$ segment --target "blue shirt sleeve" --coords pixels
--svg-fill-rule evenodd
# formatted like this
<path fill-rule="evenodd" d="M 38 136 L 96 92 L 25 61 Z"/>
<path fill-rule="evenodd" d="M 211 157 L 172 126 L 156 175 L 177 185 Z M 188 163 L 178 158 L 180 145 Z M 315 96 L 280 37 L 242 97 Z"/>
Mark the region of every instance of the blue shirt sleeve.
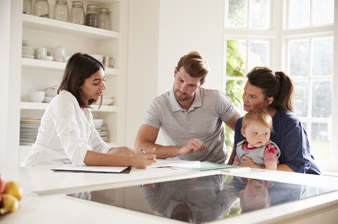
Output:
<path fill-rule="evenodd" d="M 270 139 L 278 145 L 281 151 L 281 155 L 279 158 L 280 164 L 285 164 L 289 166 L 294 172 L 303 173 L 320 174 L 319 170 L 310 151 L 310 147 L 307 134 L 298 118 L 292 112 L 283 110 L 279 109 L 281 110 L 277 110 L 275 115 L 273 118 L 273 123 L 274 133 L 272 133 Z"/>

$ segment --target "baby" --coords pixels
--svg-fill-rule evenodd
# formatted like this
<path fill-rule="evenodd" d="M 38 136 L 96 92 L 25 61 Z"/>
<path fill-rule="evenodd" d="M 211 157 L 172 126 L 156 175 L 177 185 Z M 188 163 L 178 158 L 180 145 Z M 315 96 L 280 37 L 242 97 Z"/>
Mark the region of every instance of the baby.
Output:
<path fill-rule="evenodd" d="M 256 165 L 263 166 L 267 169 L 273 170 L 277 170 L 278 158 L 280 155 L 280 150 L 277 145 L 270 140 L 270 135 L 273 129 L 272 119 L 270 115 L 262 111 L 250 111 L 243 117 L 241 133 L 246 139 L 238 143 L 236 147 L 236 155 L 234 159 L 233 165 L 240 165 L 240 162 L 243 162 L 242 157 L 245 156 L 249 157 Z"/>

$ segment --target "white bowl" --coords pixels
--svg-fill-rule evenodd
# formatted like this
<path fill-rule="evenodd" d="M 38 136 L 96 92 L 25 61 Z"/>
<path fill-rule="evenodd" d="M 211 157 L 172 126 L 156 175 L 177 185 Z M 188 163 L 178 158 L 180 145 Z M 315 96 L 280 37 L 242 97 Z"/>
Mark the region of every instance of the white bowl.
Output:
<path fill-rule="evenodd" d="M 102 103 L 102 105 L 110 105 L 114 103 L 114 98 L 112 97 L 107 96 L 103 96 Z M 101 99 L 97 100 L 96 104 L 100 104 L 100 100 Z"/>
<path fill-rule="evenodd" d="M 43 91 L 33 91 L 35 92 L 31 92 L 29 95 L 29 100 L 30 98 L 31 102 L 41 102 L 39 103 L 43 102 L 43 101 L 45 97 L 45 92 Z"/>
<path fill-rule="evenodd" d="M 53 60 L 53 56 L 44 56 L 43 55 L 42 60 L 51 61 Z"/>
<path fill-rule="evenodd" d="M 103 97 L 102 101 L 102 105 L 110 105 L 114 103 L 114 98 L 110 97 Z"/>
<path fill-rule="evenodd" d="M 48 103 L 52 102 L 50 101 L 55 97 L 47 96 L 46 96 L 44 100 L 44 102 Z"/>
<path fill-rule="evenodd" d="M 102 127 L 103 123 L 104 120 L 102 119 L 93 119 L 95 127 L 95 128 L 99 128 Z"/>

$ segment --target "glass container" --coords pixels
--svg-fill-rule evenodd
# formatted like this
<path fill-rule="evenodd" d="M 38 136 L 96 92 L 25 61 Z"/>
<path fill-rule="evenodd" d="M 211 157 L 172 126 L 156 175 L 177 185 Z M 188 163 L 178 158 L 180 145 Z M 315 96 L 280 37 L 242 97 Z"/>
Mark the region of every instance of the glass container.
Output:
<path fill-rule="evenodd" d="M 110 18 L 109 9 L 107 8 L 99 8 L 98 23 L 98 27 L 104 29 L 110 30 L 111 29 L 110 24 Z"/>
<path fill-rule="evenodd" d="M 55 3 L 54 8 L 53 19 L 68 22 L 69 20 L 69 12 L 67 2 L 67 0 L 56 0 Z"/>
<path fill-rule="evenodd" d="M 26 14 L 31 14 L 29 15 L 33 14 L 33 9 L 31 0 L 24 0 L 23 3 L 23 13 Z"/>
<path fill-rule="evenodd" d="M 34 15 L 41 17 L 44 17 L 49 18 L 49 4 L 47 0 L 36 0 L 34 4 Z"/>
<path fill-rule="evenodd" d="M 85 24 L 85 14 L 83 6 L 83 2 L 79 1 L 73 1 L 72 3 L 72 7 L 70 17 L 70 22 L 73 23 L 83 25 Z"/>
<path fill-rule="evenodd" d="M 90 4 L 88 6 L 87 4 L 86 19 L 86 25 L 89 26 L 94 27 L 98 27 L 98 9 L 96 5 Z"/>

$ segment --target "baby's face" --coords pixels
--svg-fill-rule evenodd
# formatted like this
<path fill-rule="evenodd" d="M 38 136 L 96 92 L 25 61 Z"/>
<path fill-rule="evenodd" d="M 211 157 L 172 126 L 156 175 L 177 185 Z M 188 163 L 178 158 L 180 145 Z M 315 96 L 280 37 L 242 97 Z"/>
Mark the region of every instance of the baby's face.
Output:
<path fill-rule="evenodd" d="M 269 142 L 270 138 L 270 128 L 265 125 L 259 122 L 255 121 L 253 121 L 243 130 L 242 131 L 243 136 L 246 137 L 248 143 L 248 147 L 259 147 L 265 145 Z"/>

